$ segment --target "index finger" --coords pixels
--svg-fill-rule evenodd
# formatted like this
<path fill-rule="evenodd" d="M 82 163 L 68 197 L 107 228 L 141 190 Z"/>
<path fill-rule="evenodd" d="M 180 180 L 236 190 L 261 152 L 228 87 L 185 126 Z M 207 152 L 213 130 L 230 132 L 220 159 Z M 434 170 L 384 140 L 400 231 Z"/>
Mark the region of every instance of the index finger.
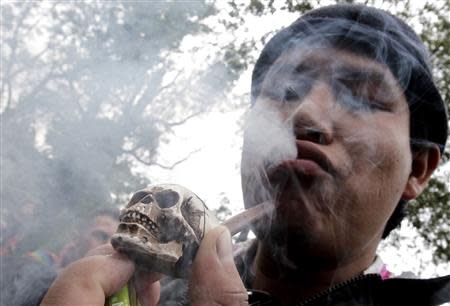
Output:
<path fill-rule="evenodd" d="M 113 246 L 109 243 L 106 243 L 88 251 L 85 256 L 85 257 L 89 256 L 98 255 L 111 255 L 118 252 L 112 247 Z"/>
<path fill-rule="evenodd" d="M 118 253 L 110 255 L 93 255 L 79 260 L 71 264 L 61 271 L 59 275 L 48 291 L 43 300 L 41 305 L 49 306 L 54 305 L 104 305 L 105 300 L 105 296 L 109 296 L 123 287 L 133 274 L 135 268 L 133 262 Z"/>

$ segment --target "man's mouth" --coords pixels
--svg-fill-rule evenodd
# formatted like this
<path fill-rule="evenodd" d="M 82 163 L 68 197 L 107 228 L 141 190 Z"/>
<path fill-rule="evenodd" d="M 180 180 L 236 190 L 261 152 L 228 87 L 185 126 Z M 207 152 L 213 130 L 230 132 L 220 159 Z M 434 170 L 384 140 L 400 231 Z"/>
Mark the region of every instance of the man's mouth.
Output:
<path fill-rule="evenodd" d="M 310 178 L 324 176 L 334 176 L 336 171 L 328 157 L 320 148 L 318 144 L 305 140 L 296 140 L 297 154 L 297 158 L 295 159 L 283 160 L 282 162 L 268 170 L 268 177 L 271 182 L 279 182 L 284 177 L 295 174 L 295 176 L 300 177 Z"/>

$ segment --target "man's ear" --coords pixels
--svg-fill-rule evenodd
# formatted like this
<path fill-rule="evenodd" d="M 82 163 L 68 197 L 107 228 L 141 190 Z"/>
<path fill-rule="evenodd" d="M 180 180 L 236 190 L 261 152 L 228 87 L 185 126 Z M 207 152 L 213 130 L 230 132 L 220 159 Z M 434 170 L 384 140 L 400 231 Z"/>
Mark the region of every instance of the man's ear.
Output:
<path fill-rule="evenodd" d="M 426 187 L 429 180 L 432 174 L 439 164 L 440 159 L 441 155 L 439 150 L 437 146 L 432 146 L 413 154 L 412 169 L 405 188 L 402 195 L 402 199 L 409 200 L 417 198 L 422 192 Z"/>

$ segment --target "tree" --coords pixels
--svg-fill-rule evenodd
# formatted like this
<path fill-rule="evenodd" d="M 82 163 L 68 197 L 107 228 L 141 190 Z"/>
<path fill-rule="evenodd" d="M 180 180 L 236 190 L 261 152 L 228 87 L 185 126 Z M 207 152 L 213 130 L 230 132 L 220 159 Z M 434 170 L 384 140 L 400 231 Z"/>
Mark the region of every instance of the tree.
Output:
<path fill-rule="evenodd" d="M 172 129 L 204 111 L 215 101 L 209 91 L 216 88 L 214 84 L 221 84 L 221 89 L 226 90 L 231 80 L 219 61 L 212 56 L 204 67 L 183 71 L 173 59 L 186 37 L 200 35 L 209 31 L 202 21 L 215 12 L 213 6 L 202 1 L 177 3 L 173 2 L 98 2 L 89 4 L 81 2 L 28 2 L 2 3 L 2 104 L 1 108 L 2 222 L 6 224 L 5 234 L 21 231 L 25 234 L 20 253 L 44 245 L 55 248 L 72 237 L 71 230 L 80 228 L 79 220 L 88 220 L 93 211 L 105 206 L 125 204 L 130 193 L 150 184 L 149 178 L 135 173 L 135 167 L 153 165 L 169 168 L 175 166 L 158 164 L 158 146 L 170 134 Z M 24 206 L 31 207 L 26 214 L 20 210 Z"/>

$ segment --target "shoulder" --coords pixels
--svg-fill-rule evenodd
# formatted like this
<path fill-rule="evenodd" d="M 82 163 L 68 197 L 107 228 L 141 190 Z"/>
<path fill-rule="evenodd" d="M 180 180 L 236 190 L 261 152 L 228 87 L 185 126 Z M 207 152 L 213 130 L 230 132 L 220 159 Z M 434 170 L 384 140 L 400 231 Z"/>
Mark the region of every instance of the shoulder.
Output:
<path fill-rule="evenodd" d="M 385 296 L 391 296 L 392 302 L 401 302 L 402 304 L 419 305 L 439 305 L 450 301 L 450 275 L 440 277 L 425 279 L 399 278 L 393 278 L 383 281 L 381 286 L 382 294 Z"/>

